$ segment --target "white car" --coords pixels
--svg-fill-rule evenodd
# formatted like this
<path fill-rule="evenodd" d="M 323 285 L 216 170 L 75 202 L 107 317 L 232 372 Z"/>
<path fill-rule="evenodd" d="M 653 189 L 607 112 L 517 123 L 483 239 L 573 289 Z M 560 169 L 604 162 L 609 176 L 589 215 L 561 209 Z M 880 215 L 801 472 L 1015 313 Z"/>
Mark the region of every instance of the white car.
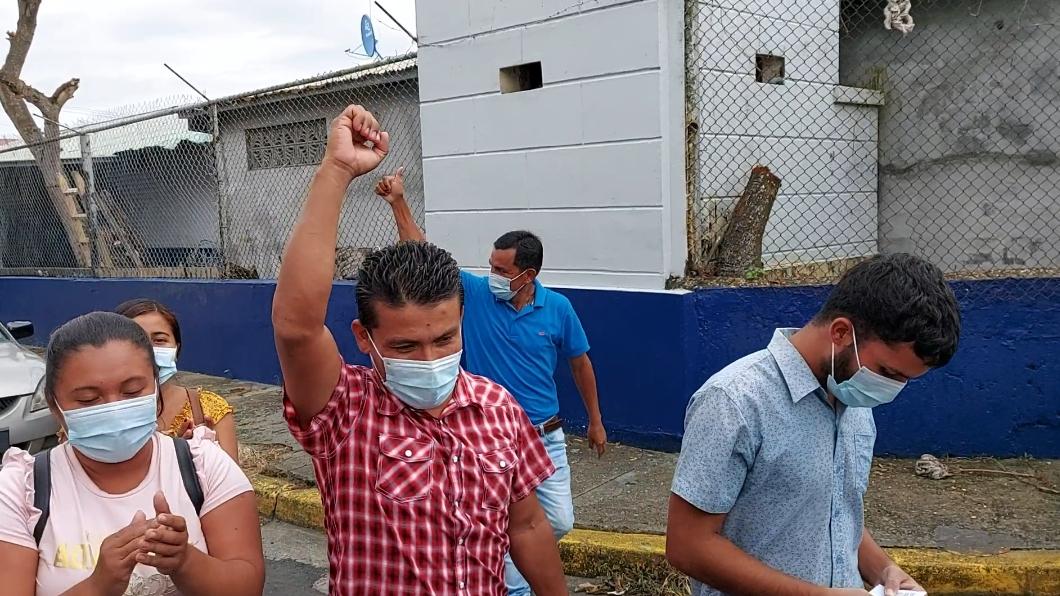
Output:
<path fill-rule="evenodd" d="M 12 322 L 5 325 L 0 323 L 0 455 L 13 445 L 35 452 L 46 446 L 54 445 L 57 425 L 46 403 L 43 392 L 43 383 L 45 367 L 43 359 L 25 347 L 19 344 L 17 340 L 32 336 L 34 332 L 33 325 L 28 322 Z"/>

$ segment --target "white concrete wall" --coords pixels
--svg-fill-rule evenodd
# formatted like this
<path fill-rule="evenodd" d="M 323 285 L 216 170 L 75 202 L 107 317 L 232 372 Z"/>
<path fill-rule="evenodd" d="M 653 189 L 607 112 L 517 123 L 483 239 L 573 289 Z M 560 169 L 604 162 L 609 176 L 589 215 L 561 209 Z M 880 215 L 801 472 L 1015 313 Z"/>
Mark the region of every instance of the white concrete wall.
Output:
<path fill-rule="evenodd" d="M 687 76 L 691 84 L 689 112 L 699 126 L 693 149 L 697 162 L 694 189 L 698 229 L 709 229 L 711 222 L 731 208 L 742 191 L 753 165 L 766 165 L 783 181 L 764 237 L 764 259 L 767 267 L 871 254 L 877 250 L 877 165 L 878 108 L 835 101 L 839 74 L 839 0 L 700 0 L 689 6 L 691 26 Z M 780 86 L 755 81 L 755 54 L 774 54 L 785 57 L 785 82 Z"/>
<path fill-rule="evenodd" d="M 491 244 L 499 235 L 513 229 L 529 229 L 541 236 L 545 246 L 544 281 L 552 284 L 661 289 L 669 276 L 683 273 L 686 251 L 683 146 L 683 7 L 681 2 L 637 0 L 418 0 L 417 14 L 426 224 L 429 239 L 451 250 L 463 267 L 486 268 Z M 501 95 L 498 69 L 540 60 L 544 85 L 541 89 Z"/>

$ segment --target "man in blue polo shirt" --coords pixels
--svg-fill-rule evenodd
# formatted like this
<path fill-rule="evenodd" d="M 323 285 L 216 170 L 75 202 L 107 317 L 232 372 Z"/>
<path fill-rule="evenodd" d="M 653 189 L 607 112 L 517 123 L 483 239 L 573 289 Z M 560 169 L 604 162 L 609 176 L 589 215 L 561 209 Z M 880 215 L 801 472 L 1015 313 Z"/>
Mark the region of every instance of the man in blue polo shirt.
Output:
<path fill-rule="evenodd" d="M 574 515 L 565 440 L 560 418 L 557 390 L 553 375 L 559 357 L 567 359 L 589 418 L 588 440 L 599 456 L 606 450 L 606 433 L 599 408 L 595 376 L 588 354 L 589 344 L 577 315 L 566 297 L 543 286 L 537 278 L 542 266 L 543 248 L 538 237 L 527 231 L 512 231 L 495 240 L 489 261 L 492 270 L 487 278 L 462 272 L 465 301 L 463 340 L 467 371 L 487 377 L 506 387 L 521 405 L 538 431 L 556 468 L 556 473 L 538 486 L 537 495 L 558 540 L 572 529 Z M 378 182 L 375 192 L 391 205 L 401 240 L 426 241 L 405 200 L 402 175 L 400 170 Z M 529 594 L 531 589 L 508 558 L 506 580 L 511 595 Z"/>

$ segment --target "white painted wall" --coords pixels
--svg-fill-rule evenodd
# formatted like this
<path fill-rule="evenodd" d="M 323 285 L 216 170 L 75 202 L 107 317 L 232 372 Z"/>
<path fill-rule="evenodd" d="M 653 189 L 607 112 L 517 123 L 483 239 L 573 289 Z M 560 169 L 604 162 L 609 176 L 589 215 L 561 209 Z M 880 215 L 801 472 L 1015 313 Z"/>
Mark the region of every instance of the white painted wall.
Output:
<path fill-rule="evenodd" d="M 528 229 L 540 235 L 545 246 L 544 282 L 553 284 L 648 289 L 662 289 L 668 276 L 683 274 L 685 254 L 683 3 L 664 0 L 418 0 L 417 15 L 426 226 L 430 240 L 451 250 L 463 267 L 486 268 L 490 246 L 499 235 L 513 229 Z M 544 84 L 541 89 L 501 95 L 499 87 L 499 68 L 540 60 Z"/>
<path fill-rule="evenodd" d="M 693 146 L 697 163 L 694 187 L 697 227 L 705 231 L 716 218 L 731 209 L 746 184 L 750 169 L 757 164 L 767 165 L 783 181 L 762 243 L 767 267 L 871 254 L 877 251 L 877 158 L 878 122 L 877 97 L 839 87 L 839 0 L 697 0 L 689 6 L 691 26 L 687 76 L 691 86 L 689 112 L 700 127 Z M 755 54 L 777 54 L 785 58 L 786 84 L 776 85 L 755 82 Z"/>
<path fill-rule="evenodd" d="M 388 245 L 398 240 L 391 210 L 373 191 L 378 177 L 402 166 L 411 209 L 419 221 L 422 210 L 419 128 L 416 91 L 413 83 L 384 91 L 378 87 L 341 89 L 310 100 L 300 96 L 270 104 L 255 103 L 248 109 L 222 113 L 220 146 L 225 170 L 223 189 L 226 201 L 227 227 L 224 255 L 233 263 L 256 270 L 263 279 L 277 276 L 283 248 L 300 212 L 307 188 L 318 165 L 248 170 L 246 129 L 321 118 L 329 122 L 349 103 L 361 103 L 379 117 L 381 125 L 392 133 L 391 152 L 381 171 L 354 181 L 347 193 L 339 224 L 338 243 L 339 250 L 374 248 Z"/>

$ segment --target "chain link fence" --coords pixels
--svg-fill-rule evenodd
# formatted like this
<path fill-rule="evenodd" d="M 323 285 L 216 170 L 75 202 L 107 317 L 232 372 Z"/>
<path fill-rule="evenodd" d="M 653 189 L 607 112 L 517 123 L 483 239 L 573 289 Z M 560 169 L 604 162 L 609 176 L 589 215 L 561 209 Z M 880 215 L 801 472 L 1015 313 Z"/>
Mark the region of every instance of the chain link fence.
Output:
<path fill-rule="evenodd" d="M 1053 0 L 731 0 L 687 0 L 686 41 L 689 274 L 702 280 L 722 275 L 774 281 L 788 279 L 830 281 L 857 260 L 881 252 L 913 252 L 929 259 L 955 277 L 1056 277 L 1060 266 L 1060 3 Z M 904 35 L 894 25 L 913 25 Z"/>
<path fill-rule="evenodd" d="M 392 170 L 404 165 L 406 190 L 413 213 L 422 225 L 423 203 L 417 69 L 412 55 L 205 103 L 192 103 L 79 127 L 36 147 L 13 146 L 0 149 L 0 275 L 273 279 L 278 272 L 283 247 L 294 225 L 313 173 L 322 159 L 330 121 L 349 104 L 365 105 L 391 134 L 391 152 L 383 168 Z M 397 240 L 389 206 L 373 194 L 375 176 L 354 181 L 341 212 L 336 277 L 352 279 L 366 251 Z"/>

